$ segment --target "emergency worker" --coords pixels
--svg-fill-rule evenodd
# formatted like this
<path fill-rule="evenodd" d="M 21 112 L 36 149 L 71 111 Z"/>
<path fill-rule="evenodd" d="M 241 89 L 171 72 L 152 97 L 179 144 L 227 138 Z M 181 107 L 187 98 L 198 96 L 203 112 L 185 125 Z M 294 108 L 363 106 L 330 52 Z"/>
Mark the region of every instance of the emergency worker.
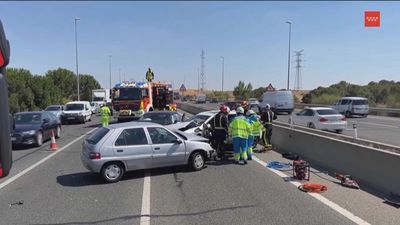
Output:
<path fill-rule="evenodd" d="M 234 163 L 236 164 L 240 164 L 240 160 L 242 159 L 243 160 L 243 164 L 247 164 L 247 140 L 252 131 L 251 126 L 244 115 L 244 111 L 243 107 L 238 107 L 236 110 L 237 115 L 232 121 L 229 125 L 228 132 L 232 139 L 234 150 Z"/>
<path fill-rule="evenodd" d="M 103 105 L 100 109 L 101 117 L 102 126 L 105 127 L 107 127 L 109 124 L 109 118 L 111 114 L 111 110 L 109 108 L 106 104 L 106 103 L 105 101 Z"/>
<path fill-rule="evenodd" d="M 218 158 L 222 159 L 223 157 L 224 159 L 225 142 L 228 134 L 228 126 L 229 124 L 227 116 L 228 114 L 228 107 L 224 105 L 222 105 L 218 114 L 213 117 L 209 123 L 211 126 L 212 133 L 211 140 L 214 148 L 216 149 Z"/>
<path fill-rule="evenodd" d="M 248 149 L 247 153 L 248 157 L 248 160 L 252 160 L 253 151 L 257 144 L 260 136 L 261 135 L 262 125 L 260 121 L 259 120 L 258 116 L 253 110 L 249 110 L 247 114 L 247 118 L 251 126 L 252 130 L 251 135 L 249 135 L 248 140 Z"/>
<path fill-rule="evenodd" d="M 265 150 L 270 149 L 272 146 L 271 142 L 272 130 L 272 124 L 273 120 L 276 120 L 277 118 L 276 114 L 272 111 L 269 104 L 267 104 L 263 111 L 261 115 L 261 120 L 264 127 L 263 137 L 263 141 L 265 146 Z"/>

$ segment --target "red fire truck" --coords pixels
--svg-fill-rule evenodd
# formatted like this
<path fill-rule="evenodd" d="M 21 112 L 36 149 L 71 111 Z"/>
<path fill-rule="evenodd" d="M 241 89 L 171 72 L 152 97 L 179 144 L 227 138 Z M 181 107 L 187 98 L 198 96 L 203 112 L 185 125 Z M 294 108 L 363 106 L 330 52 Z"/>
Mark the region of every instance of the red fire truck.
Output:
<path fill-rule="evenodd" d="M 11 169 L 12 165 L 12 155 L 10 135 L 10 121 L 8 101 L 8 92 L 6 78 L 6 67 L 9 62 L 10 49 L 8 40 L 6 38 L 1 21 L 0 22 L 0 178 L 8 175 Z"/>
<path fill-rule="evenodd" d="M 111 91 L 112 106 L 113 110 L 113 115 L 119 122 L 122 121 L 132 120 L 140 118 L 145 112 L 156 110 L 161 110 L 165 109 L 168 105 L 173 103 L 173 95 L 172 88 L 169 84 L 160 82 L 154 82 L 150 81 L 146 82 L 131 82 L 122 82 L 115 85 Z"/>

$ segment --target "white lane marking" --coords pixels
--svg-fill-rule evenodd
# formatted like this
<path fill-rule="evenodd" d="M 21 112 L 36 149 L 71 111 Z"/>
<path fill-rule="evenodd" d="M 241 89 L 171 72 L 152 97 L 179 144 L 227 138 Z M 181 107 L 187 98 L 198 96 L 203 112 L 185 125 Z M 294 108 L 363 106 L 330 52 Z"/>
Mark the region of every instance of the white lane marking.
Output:
<path fill-rule="evenodd" d="M 150 200 L 151 186 L 150 171 L 146 171 L 144 179 L 143 191 L 142 198 L 142 204 L 140 221 L 140 225 L 150 225 Z"/>
<path fill-rule="evenodd" d="M 1 183 L 0 186 L 0 190 L 9 184 L 13 182 L 22 176 L 35 168 L 53 157 L 81 139 L 96 129 L 98 128 L 95 128 L 91 130 L 77 138 L 63 147 L 59 149 L 42 159 L 36 163 L 30 166 L 17 174 Z"/>
<path fill-rule="evenodd" d="M 359 217 L 358 217 L 349 211 L 343 208 L 337 204 L 331 201 L 320 194 L 316 193 L 307 193 L 329 207 L 342 215 L 357 224 L 364 225 L 369 225 L 371 224 L 367 222 Z M 267 163 L 259 159 L 255 156 L 253 154 L 253 160 L 260 164 L 264 167 L 273 172 L 279 176 L 283 178 L 289 178 L 289 176 L 278 170 L 266 167 Z M 290 183 L 291 183 L 297 187 L 301 185 L 302 184 L 296 181 L 290 181 Z"/>
<path fill-rule="evenodd" d="M 400 128 L 400 126 L 396 126 L 384 124 L 374 123 L 369 122 L 355 121 L 348 121 L 352 123 L 364 124 L 368 125 L 379 126 L 391 128 Z"/>

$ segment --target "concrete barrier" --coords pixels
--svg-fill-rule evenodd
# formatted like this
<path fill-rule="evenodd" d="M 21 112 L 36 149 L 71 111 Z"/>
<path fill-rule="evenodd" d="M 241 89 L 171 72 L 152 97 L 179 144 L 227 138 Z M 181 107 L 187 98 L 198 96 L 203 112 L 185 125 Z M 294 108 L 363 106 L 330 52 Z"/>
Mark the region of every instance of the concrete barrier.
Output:
<path fill-rule="evenodd" d="M 273 146 L 277 147 L 279 152 L 293 152 L 300 155 L 312 164 L 318 165 L 331 171 L 335 171 L 341 173 L 350 174 L 356 178 L 362 185 L 366 185 L 386 194 L 392 193 L 400 194 L 400 154 L 390 152 L 345 141 L 319 135 L 304 131 L 296 130 L 275 124 L 272 139 Z"/>
<path fill-rule="evenodd" d="M 383 150 L 382 147 L 375 143 L 361 140 L 355 140 L 343 135 L 331 134 L 324 133 L 324 131 L 313 130 L 301 127 L 294 129 L 287 124 L 281 123 L 275 123 L 272 142 L 279 152 L 293 152 L 301 156 L 312 164 L 327 169 L 332 172 L 336 172 L 350 174 L 356 178 L 362 186 L 367 186 L 384 194 L 395 193 L 400 195 L 400 154 L 392 152 L 396 146 L 389 146 L 392 151 Z M 185 103 L 178 103 L 179 108 L 191 114 L 196 114 L 210 109 L 205 106 Z"/>

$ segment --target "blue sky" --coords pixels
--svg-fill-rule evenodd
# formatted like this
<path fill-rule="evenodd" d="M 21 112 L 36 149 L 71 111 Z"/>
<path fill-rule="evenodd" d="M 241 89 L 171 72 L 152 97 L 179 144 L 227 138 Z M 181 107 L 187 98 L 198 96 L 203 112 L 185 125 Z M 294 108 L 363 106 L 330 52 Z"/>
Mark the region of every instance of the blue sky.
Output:
<path fill-rule="evenodd" d="M 88 73 L 94 75 L 105 88 L 109 88 L 108 55 L 112 54 L 112 65 L 113 83 L 117 82 L 119 69 L 129 78 L 140 80 L 144 78 L 146 69 L 150 66 L 154 70 L 156 79 L 169 81 L 178 87 L 185 79 L 187 87 L 197 87 L 197 70 L 200 65 L 201 48 L 205 51 L 205 65 L 206 87 L 210 89 L 221 89 L 221 56 L 225 57 L 225 89 L 232 89 L 241 80 L 252 83 L 255 88 L 271 83 L 278 88 L 286 88 L 287 76 L 288 27 L 285 21 L 292 20 L 292 50 L 304 49 L 302 76 L 303 89 L 310 89 L 325 86 L 344 80 L 353 83 L 362 84 L 383 79 L 400 81 L 400 2 L 0 2 L 0 15 L 12 47 L 12 56 L 10 66 L 27 68 L 34 74 L 44 74 L 47 70 L 62 67 L 75 71 L 74 17 L 79 17 L 78 30 L 79 61 L 80 73 Z M 364 10 L 381 10 L 381 28 L 364 28 Z M 290 87 L 294 85 L 295 68 L 292 62 Z"/>

